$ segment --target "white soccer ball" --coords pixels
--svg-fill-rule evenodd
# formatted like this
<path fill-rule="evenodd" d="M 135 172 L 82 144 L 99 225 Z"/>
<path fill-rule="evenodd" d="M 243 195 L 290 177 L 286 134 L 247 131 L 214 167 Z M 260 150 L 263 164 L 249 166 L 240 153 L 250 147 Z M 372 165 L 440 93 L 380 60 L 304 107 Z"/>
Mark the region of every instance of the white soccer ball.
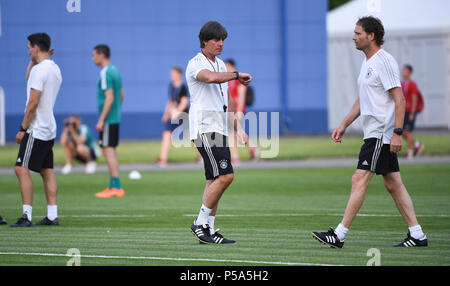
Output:
<path fill-rule="evenodd" d="M 135 170 L 134 170 L 130 172 L 129 175 L 129 179 L 136 180 L 138 180 L 142 178 L 142 177 L 139 171 Z"/>

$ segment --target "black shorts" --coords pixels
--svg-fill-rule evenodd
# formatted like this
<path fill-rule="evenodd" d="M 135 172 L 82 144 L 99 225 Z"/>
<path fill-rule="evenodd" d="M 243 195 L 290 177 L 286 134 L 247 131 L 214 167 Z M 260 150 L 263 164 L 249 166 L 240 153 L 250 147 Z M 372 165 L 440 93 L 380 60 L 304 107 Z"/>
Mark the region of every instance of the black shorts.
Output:
<path fill-rule="evenodd" d="M 365 139 L 359 155 L 359 159 L 357 169 L 367 170 L 375 173 L 378 175 L 386 175 L 386 174 L 399 171 L 399 167 L 397 155 L 396 153 L 390 153 L 390 144 L 383 144 L 383 139 L 372 138 L 368 138 L 370 139 Z"/>
<path fill-rule="evenodd" d="M 233 168 L 231 162 L 231 156 L 230 151 L 228 145 L 228 137 L 223 135 L 219 133 L 209 133 L 199 134 L 197 139 L 193 141 L 203 159 L 204 163 L 205 174 L 206 180 L 213 180 L 220 175 L 224 175 L 233 173 Z"/>
<path fill-rule="evenodd" d="M 411 121 L 409 118 L 410 112 L 406 112 L 405 114 L 404 121 L 404 125 L 403 129 L 406 131 L 408 131 L 412 132 L 414 130 L 415 126 L 415 122 L 417 114 L 417 112 L 415 115 L 413 120 Z"/>
<path fill-rule="evenodd" d="M 99 133 L 99 146 L 103 148 L 104 147 L 114 147 L 118 146 L 119 142 L 119 124 L 105 124 L 102 132 Z"/>
<path fill-rule="evenodd" d="M 37 172 L 39 172 L 43 169 L 53 169 L 54 160 L 53 153 L 52 149 L 54 144 L 54 139 L 47 141 L 40 140 L 33 137 L 31 133 L 25 133 L 25 134 L 20 144 L 19 151 L 16 161 L 16 166 L 21 166 L 30 170 Z"/>
<path fill-rule="evenodd" d="M 92 160 L 96 161 L 97 157 L 97 156 L 94 149 L 88 146 L 88 147 L 90 151 L 90 155 Z M 75 159 L 84 164 L 88 163 L 87 162 L 84 158 L 77 154 L 75 157 Z"/>

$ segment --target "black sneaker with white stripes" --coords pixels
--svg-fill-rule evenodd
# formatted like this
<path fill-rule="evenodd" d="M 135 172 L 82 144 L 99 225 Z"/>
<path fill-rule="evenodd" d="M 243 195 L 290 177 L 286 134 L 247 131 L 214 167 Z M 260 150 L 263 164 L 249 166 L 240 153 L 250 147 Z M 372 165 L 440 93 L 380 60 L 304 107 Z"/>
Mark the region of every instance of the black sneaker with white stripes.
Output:
<path fill-rule="evenodd" d="M 26 214 L 23 214 L 23 216 L 19 218 L 17 222 L 14 224 L 10 225 L 10 227 L 31 227 L 32 225 L 32 223 L 28 218 Z"/>
<path fill-rule="evenodd" d="M 198 225 L 195 224 L 195 221 L 191 226 L 191 230 L 193 234 L 193 235 L 197 237 L 201 243 L 208 244 L 215 244 L 215 242 L 211 236 L 210 233 L 210 229 L 208 224 Z"/>
<path fill-rule="evenodd" d="M 45 218 L 38 222 L 39 223 L 34 224 L 34 226 L 58 226 L 59 224 L 58 218 L 56 218 L 53 220 L 51 220 L 47 217 L 45 217 Z"/>
<path fill-rule="evenodd" d="M 7 221 L 0 216 L 0 225 L 7 224 Z"/>
<path fill-rule="evenodd" d="M 424 234 L 424 237 L 421 239 L 416 239 L 412 237 L 411 236 L 409 231 L 407 234 L 407 236 L 402 243 L 393 246 L 396 247 L 424 247 L 428 246 L 427 238 Z"/>
<path fill-rule="evenodd" d="M 216 229 L 218 230 L 215 230 L 214 234 L 210 235 L 214 242 L 214 243 L 219 244 L 229 244 L 236 243 L 236 241 L 234 240 L 229 239 L 225 238 L 219 233 L 220 229 Z M 201 240 L 200 243 L 203 243 Z"/>
<path fill-rule="evenodd" d="M 331 228 L 326 232 L 312 232 L 313 237 L 320 242 L 324 244 L 326 244 L 333 248 L 342 248 L 344 243 L 344 241 L 340 241 L 337 236 L 333 228 L 329 227 Z"/>

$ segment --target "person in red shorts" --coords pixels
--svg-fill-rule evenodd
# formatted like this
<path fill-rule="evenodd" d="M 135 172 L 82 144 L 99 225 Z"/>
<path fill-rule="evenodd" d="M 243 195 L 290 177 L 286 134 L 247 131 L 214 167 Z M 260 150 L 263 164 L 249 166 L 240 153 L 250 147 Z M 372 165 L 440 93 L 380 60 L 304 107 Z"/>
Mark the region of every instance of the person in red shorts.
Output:
<path fill-rule="evenodd" d="M 247 86 L 243 85 L 237 80 L 233 80 L 228 82 L 229 90 L 232 98 L 235 103 L 236 108 L 237 116 L 242 121 L 243 116 L 246 112 L 246 98 Z M 230 131 L 229 141 L 231 152 L 231 162 L 236 164 L 240 162 L 237 146 L 237 138 L 235 133 L 231 129 Z M 226 67 L 228 72 L 232 72 L 236 71 L 236 65 L 234 59 L 227 59 L 225 62 Z M 257 159 L 259 154 L 258 148 L 254 147 L 249 147 L 250 153 L 252 159 Z"/>
<path fill-rule="evenodd" d="M 415 126 L 415 122 L 418 112 L 420 112 L 421 98 L 420 92 L 415 82 L 411 80 L 411 76 L 413 69 L 411 65 L 404 65 L 402 72 L 403 81 L 401 83 L 404 96 L 406 101 L 403 138 L 407 141 L 407 149 L 406 158 L 410 160 L 415 156 L 420 155 L 424 148 L 424 144 L 414 140 L 413 132 Z"/>

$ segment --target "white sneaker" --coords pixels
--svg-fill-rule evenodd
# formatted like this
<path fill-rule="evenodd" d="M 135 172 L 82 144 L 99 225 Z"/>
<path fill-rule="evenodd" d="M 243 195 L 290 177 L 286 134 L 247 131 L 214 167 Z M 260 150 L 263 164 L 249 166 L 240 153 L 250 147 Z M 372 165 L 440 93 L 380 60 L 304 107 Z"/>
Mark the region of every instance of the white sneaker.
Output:
<path fill-rule="evenodd" d="M 70 173 L 72 168 L 71 164 L 67 164 L 62 168 L 61 173 L 64 174 L 68 174 Z"/>
<path fill-rule="evenodd" d="M 90 174 L 92 174 L 96 172 L 96 163 L 95 161 L 91 161 L 86 164 L 85 173 Z"/>

